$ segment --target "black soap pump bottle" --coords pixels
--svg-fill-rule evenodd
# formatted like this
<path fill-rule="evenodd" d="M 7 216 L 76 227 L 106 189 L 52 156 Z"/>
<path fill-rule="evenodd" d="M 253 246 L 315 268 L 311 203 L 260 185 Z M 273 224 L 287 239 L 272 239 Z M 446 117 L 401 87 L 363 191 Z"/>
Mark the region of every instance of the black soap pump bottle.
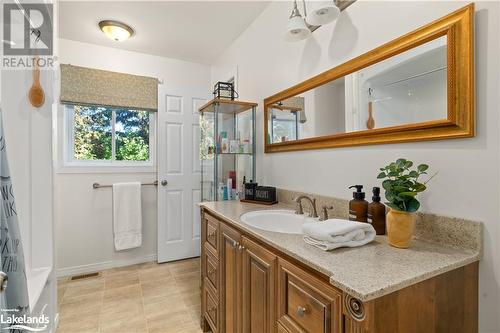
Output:
<path fill-rule="evenodd" d="M 380 192 L 380 187 L 373 187 L 373 193 L 372 202 L 368 206 L 368 223 L 371 223 L 375 230 L 377 235 L 384 235 L 386 231 L 386 209 L 385 205 L 381 203 Z"/>
<path fill-rule="evenodd" d="M 356 188 L 356 192 L 353 192 L 353 199 L 349 203 L 349 220 L 354 221 L 363 222 L 367 222 L 368 203 L 365 199 L 365 192 L 362 193 L 363 185 L 353 185 L 348 188 Z"/>

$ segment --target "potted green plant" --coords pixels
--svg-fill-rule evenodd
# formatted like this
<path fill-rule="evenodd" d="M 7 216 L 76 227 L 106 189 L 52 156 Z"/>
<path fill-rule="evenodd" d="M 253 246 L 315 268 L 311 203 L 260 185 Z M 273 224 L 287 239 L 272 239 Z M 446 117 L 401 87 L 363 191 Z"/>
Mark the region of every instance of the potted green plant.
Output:
<path fill-rule="evenodd" d="M 395 247 L 402 248 L 409 248 L 415 225 L 416 212 L 420 207 L 420 203 L 416 197 L 420 193 L 426 190 L 426 185 L 436 174 L 431 177 L 425 182 L 420 182 L 419 179 L 422 175 L 426 175 L 429 166 L 425 164 L 421 164 L 414 168 L 414 162 L 401 158 L 380 169 L 377 179 L 383 179 L 382 186 L 385 190 L 386 204 L 390 209 L 387 215 L 386 221 L 389 244 Z"/>

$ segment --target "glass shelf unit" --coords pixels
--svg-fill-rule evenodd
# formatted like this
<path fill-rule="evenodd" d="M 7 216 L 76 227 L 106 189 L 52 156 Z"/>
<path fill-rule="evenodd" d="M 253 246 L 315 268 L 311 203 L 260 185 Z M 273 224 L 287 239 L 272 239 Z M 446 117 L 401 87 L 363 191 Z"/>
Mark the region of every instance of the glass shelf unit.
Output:
<path fill-rule="evenodd" d="M 224 199 L 222 187 L 228 185 L 228 178 L 233 178 L 234 186 L 227 193 L 228 199 L 238 199 L 238 194 L 242 189 L 243 177 L 248 181 L 256 179 L 256 162 L 255 158 L 256 146 L 256 125 L 255 120 L 257 103 L 238 101 L 226 99 L 213 99 L 199 109 L 200 115 L 200 130 L 201 188 L 202 201 L 216 201 Z"/>

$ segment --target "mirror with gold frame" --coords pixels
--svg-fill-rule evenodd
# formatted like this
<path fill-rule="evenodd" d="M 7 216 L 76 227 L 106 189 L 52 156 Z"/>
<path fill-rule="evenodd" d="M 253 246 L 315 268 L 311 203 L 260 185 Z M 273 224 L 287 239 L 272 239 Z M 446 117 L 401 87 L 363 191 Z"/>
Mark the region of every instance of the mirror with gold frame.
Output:
<path fill-rule="evenodd" d="M 429 140 L 470 137 L 475 135 L 473 23 L 474 4 L 470 5 L 349 61 L 272 96 L 264 100 L 264 131 L 265 153 L 275 152 Z"/>

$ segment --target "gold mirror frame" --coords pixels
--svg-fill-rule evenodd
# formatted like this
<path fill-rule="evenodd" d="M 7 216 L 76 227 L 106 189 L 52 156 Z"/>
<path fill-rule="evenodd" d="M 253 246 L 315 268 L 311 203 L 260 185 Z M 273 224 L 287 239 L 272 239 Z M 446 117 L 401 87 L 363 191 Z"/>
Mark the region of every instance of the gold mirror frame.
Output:
<path fill-rule="evenodd" d="M 475 105 L 473 28 L 474 16 L 474 4 L 470 4 L 446 16 L 329 70 L 265 99 L 264 104 L 264 140 L 266 153 L 366 145 L 408 142 L 471 137 L 475 136 Z M 447 119 L 438 120 L 367 130 L 303 139 L 272 144 L 268 143 L 268 127 L 269 107 L 278 102 L 297 95 L 401 53 L 442 36 L 447 36 L 447 60 L 448 64 L 447 77 L 448 84 L 447 95 Z"/>

